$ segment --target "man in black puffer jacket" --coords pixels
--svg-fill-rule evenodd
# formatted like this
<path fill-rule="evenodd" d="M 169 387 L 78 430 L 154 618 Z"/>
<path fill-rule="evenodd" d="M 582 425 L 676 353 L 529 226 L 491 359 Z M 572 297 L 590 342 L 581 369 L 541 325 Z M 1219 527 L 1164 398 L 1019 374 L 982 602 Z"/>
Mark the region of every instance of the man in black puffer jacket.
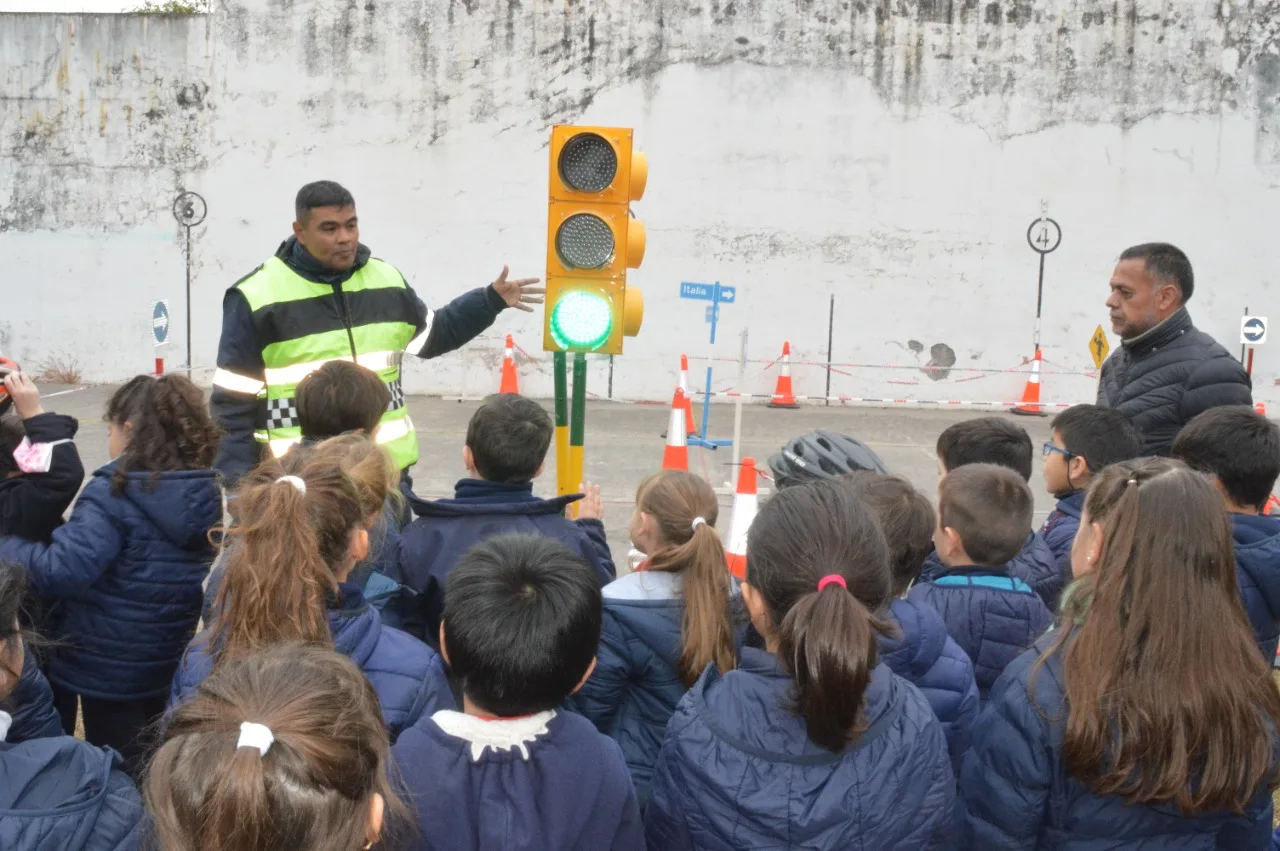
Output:
<path fill-rule="evenodd" d="M 1113 331 L 1122 337 L 1122 345 L 1102 366 L 1097 404 L 1123 412 L 1144 435 L 1143 455 L 1168 456 L 1174 439 L 1182 426 L 1202 411 L 1225 405 L 1251 405 L 1251 380 L 1241 365 L 1211 336 L 1195 328 L 1185 306 L 1193 294 L 1194 280 L 1191 264 L 1183 252 L 1170 244 L 1154 243 L 1131 247 L 1122 254 L 1110 282 L 1111 293 L 1106 303 L 1111 313 Z"/>

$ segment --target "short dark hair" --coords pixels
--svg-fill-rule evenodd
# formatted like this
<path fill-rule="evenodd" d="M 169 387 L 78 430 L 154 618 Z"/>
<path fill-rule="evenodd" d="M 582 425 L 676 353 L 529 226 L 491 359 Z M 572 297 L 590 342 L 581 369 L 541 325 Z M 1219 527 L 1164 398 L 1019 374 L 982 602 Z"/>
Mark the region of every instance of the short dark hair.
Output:
<path fill-rule="evenodd" d="M 1179 290 L 1183 304 L 1191 299 L 1194 289 L 1194 276 L 1192 266 L 1186 254 L 1175 246 L 1167 243 L 1147 243 L 1128 248 L 1120 256 L 1120 260 L 1144 260 L 1144 269 L 1149 276 L 1173 285 Z"/>
<path fill-rule="evenodd" d="M 443 616 L 445 653 L 465 695 L 480 707 L 503 718 L 531 714 L 559 707 L 585 676 L 597 651 L 602 619 L 602 597 L 597 577 L 586 563 L 560 543 L 540 536 L 507 535 L 491 538 L 469 551 L 458 563 L 447 580 Z"/>
<path fill-rule="evenodd" d="M 1246 406 L 1228 406 L 1210 409 L 1196 416 L 1181 429 L 1172 446 L 1172 455 L 1194 469 L 1210 474 L 1217 478 L 1230 500 L 1239 506 L 1264 508 L 1280 475 L 1280 427 Z"/>
<path fill-rule="evenodd" d="M 487 481 L 517 484 L 531 482 L 543 463 L 554 432 L 552 418 L 537 401 L 515 394 L 500 394 L 488 397 L 472 415 L 466 435 L 466 446 L 470 449 L 477 473 Z"/>
<path fill-rule="evenodd" d="M 322 180 L 306 184 L 298 191 L 295 201 L 295 211 L 296 221 L 304 225 L 309 218 L 312 210 L 322 207 L 340 207 L 355 206 L 354 198 L 348 190 L 336 182 L 327 180 Z"/>
<path fill-rule="evenodd" d="M 1066 409 L 1053 420 L 1052 428 L 1059 436 L 1065 449 L 1074 456 L 1085 458 L 1090 474 L 1096 474 L 1111 464 L 1139 457 L 1142 451 L 1142 435 L 1124 414 L 1118 411 L 1089 404 L 1081 404 Z"/>
<path fill-rule="evenodd" d="M 1019 473 L 1026 482 L 1030 480 L 1032 468 L 1032 444 L 1028 431 L 1002 417 L 988 416 L 964 421 L 951 425 L 940 434 L 936 446 L 937 455 L 948 473 L 968 464 L 980 463 L 1001 465 Z"/>
<path fill-rule="evenodd" d="M 955 530 L 964 546 L 965 551 L 977 566 L 1001 567 L 1014 558 L 1026 543 L 1033 515 L 1033 498 L 1027 483 L 1006 467 L 994 464 L 968 464 L 947 474 L 939 487 L 939 526 Z"/>
<path fill-rule="evenodd" d="M 903 477 L 856 470 L 841 477 L 852 493 L 868 507 L 876 518 L 888 544 L 894 595 L 902 595 L 919 576 L 924 562 L 934 546 L 933 535 L 936 525 L 936 514 L 929 500 Z"/>
<path fill-rule="evenodd" d="M 348 361 L 334 360 L 328 362 L 302 379 L 296 389 L 298 421 L 304 438 L 320 440 L 359 430 L 371 436 L 389 407 L 392 397 L 386 383 L 373 371 Z"/>

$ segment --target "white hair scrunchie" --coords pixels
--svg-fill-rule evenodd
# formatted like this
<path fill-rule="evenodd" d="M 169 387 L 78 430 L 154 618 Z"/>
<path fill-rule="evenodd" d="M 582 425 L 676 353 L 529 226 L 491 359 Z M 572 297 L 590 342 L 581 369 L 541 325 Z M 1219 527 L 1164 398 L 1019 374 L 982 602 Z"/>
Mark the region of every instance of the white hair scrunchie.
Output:
<path fill-rule="evenodd" d="M 237 744 L 237 748 L 251 747 L 257 749 L 261 756 L 266 756 L 274 741 L 274 736 L 271 730 L 264 725 L 245 721 L 240 726 L 240 734 Z"/>
<path fill-rule="evenodd" d="M 700 516 L 693 519 L 691 526 L 692 531 L 696 532 L 697 528 L 701 525 L 706 525 L 706 519 Z"/>
<path fill-rule="evenodd" d="M 307 490 L 305 481 L 301 477 L 290 475 L 285 475 L 277 479 L 275 483 L 285 482 L 297 489 L 300 494 L 305 495 Z"/>

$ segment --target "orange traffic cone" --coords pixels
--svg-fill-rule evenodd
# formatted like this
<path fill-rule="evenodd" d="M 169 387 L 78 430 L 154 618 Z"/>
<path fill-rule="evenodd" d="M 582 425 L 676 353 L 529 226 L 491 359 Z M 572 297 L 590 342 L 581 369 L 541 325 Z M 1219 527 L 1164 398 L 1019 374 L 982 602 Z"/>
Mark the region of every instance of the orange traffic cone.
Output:
<path fill-rule="evenodd" d="M 798 407 L 793 389 L 791 373 L 790 348 L 789 341 L 784 341 L 782 353 L 780 360 L 780 371 L 778 376 L 774 393 L 768 406 L 772 408 L 786 408 L 793 409 Z"/>
<path fill-rule="evenodd" d="M 1264 508 L 1263 515 L 1270 516 L 1275 516 L 1280 514 L 1280 498 L 1273 494 L 1270 497 Z"/>
<path fill-rule="evenodd" d="M 733 506 L 729 542 L 726 552 L 726 559 L 730 572 L 739 579 L 745 579 L 748 531 L 758 511 L 757 474 L 754 458 L 748 457 L 742 459 Z"/>
<path fill-rule="evenodd" d="M 519 394 L 518 380 L 514 358 L 514 346 L 512 334 L 506 336 L 504 357 L 502 365 L 499 393 L 504 394 L 508 393 Z"/>
<path fill-rule="evenodd" d="M 1041 379 L 1042 351 L 1037 347 L 1032 364 L 1032 370 L 1025 386 L 1021 402 L 1018 406 L 1012 409 L 1012 413 L 1024 415 L 1044 416 L 1043 407 L 1040 403 Z"/>
<path fill-rule="evenodd" d="M 678 387 L 674 394 L 667 433 L 662 466 L 664 470 L 670 469 L 688 471 L 688 455 L 687 438 L 684 428 L 684 394 Z"/>
<path fill-rule="evenodd" d="M 697 433 L 692 410 L 691 399 L 689 392 L 688 371 L 688 356 L 682 353 L 678 385 L 685 397 L 684 404 L 686 415 L 686 435 L 693 435 Z"/>
<path fill-rule="evenodd" d="M 1267 411 L 1266 404 L 1261 401 L 1255 403 L 1255 409 L 1256 413 L 1263 417 L 1267 417 Z"/>

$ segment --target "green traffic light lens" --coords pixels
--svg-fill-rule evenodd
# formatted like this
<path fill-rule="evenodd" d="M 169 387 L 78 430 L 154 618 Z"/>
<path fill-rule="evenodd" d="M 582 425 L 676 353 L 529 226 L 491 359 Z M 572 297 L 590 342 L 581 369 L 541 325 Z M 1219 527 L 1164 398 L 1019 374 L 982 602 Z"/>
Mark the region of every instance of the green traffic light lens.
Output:
<path fill-rule="evenodd" d="M 612 313 L 608 300 L 600 295 L 580 291 L 567 293 L 559 299 L 553 308 L 550 323 L 552 336 L 560 348 L 594 350 L 608 340 L 612 327 Z"/>

